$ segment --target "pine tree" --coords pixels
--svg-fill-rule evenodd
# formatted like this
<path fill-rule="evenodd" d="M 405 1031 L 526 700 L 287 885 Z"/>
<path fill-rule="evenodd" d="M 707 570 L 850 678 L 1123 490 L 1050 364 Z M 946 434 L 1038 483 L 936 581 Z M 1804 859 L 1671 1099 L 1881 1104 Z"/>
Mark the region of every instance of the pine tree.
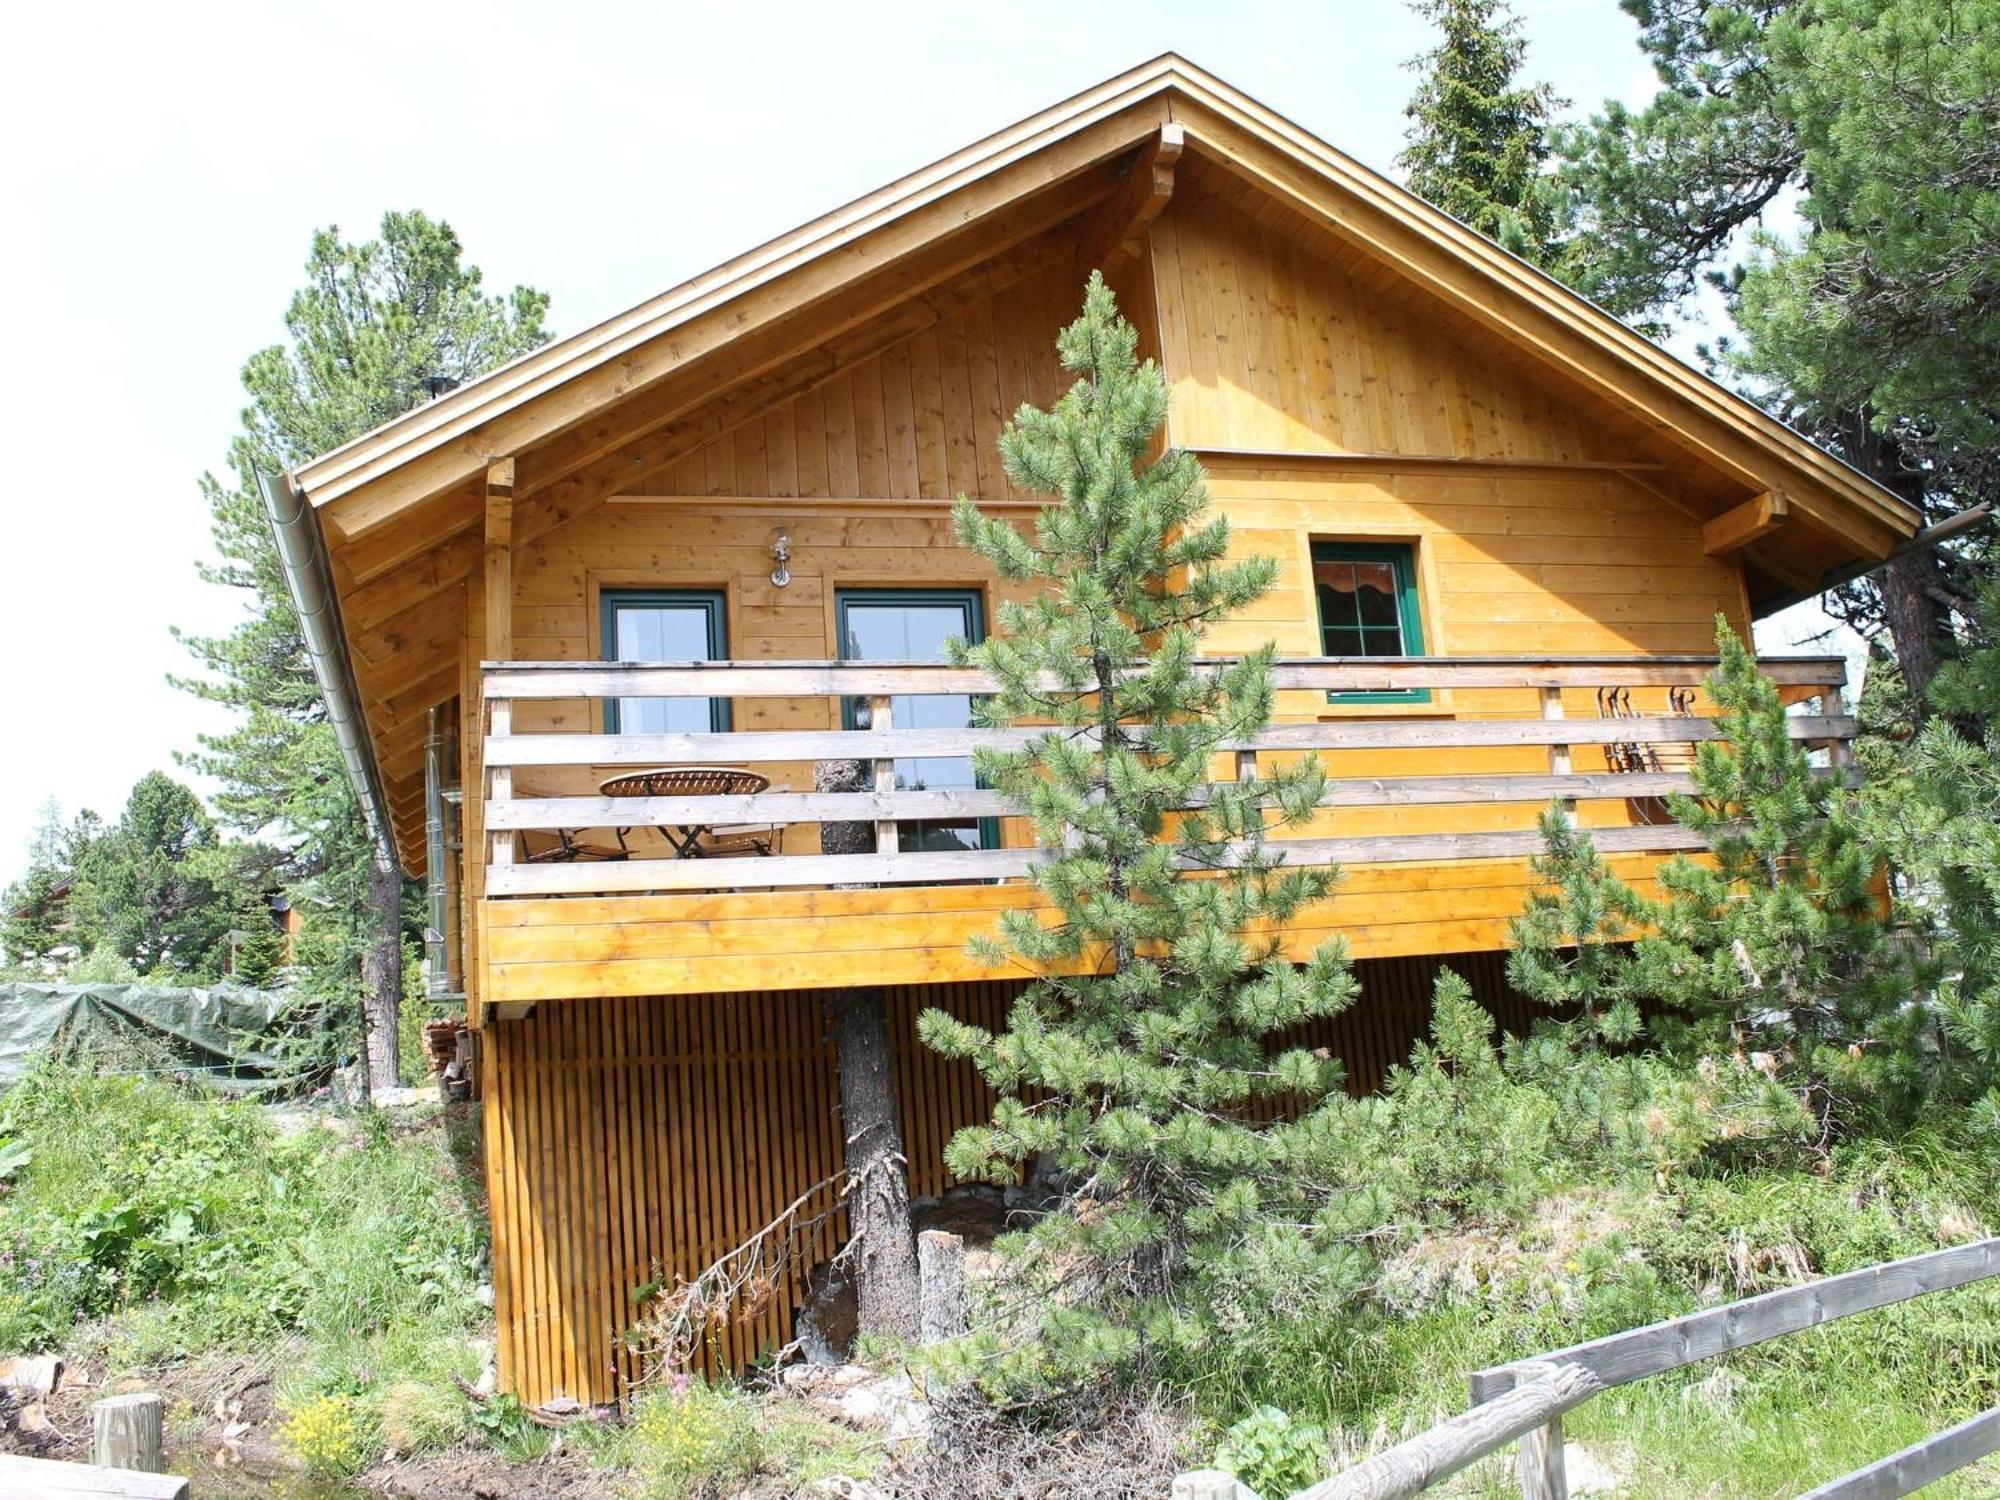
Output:
<path fill-rule="evenodd" d="M 1398 158 L 1411 190 L 1517 255 L 1545 269 L 1556 269 L 1562 260 L 1569 215 L 1559 182 L 1551 170 L 1550 116 L 1563 105 L 1547 84 L 1524 85 L 1519 81 L 1527 51 L 1518 20 L 1505 0 L 1413 0 L 1412 9 L 1441 29 L 1440 45 L 1411 62 L 1421 81 L 1405 112 L 1411 121 L 1405 149 Z"/>
<path fill-rule="evenodd" d="M 293 297 L 285 321 L 290 342 L 255 353 L 242 372 L 251 402 L 229 454 L 230 481 L 203 476 L 220 563 L 202 569 L 205 580 L 244 593 L 248 617 L 225 637 L 182 637 L 205 672 L 180 684 L 241 714 L 237 727 L 203 740 L 187 761 L 219 782 L 218 809 L 245 835 L 276 837 L 291 853 L 289 880 L 332 916 L 309 949 L 307 988 L 316 994 L 362 1000 L 371 1083 L 395 1087 L 404 895 L 401 883 L 368 838 L 311 670 L 259 494 L 255 474 L 286 471 L 425 402 L 438 383 L 459 384 L 545 342 L 546 295 L 520 286 L 504 297 L 488 294 L 450 227 L 415 211 L 384 216 L 379 240 L 349 245 L 331 228 L 313 235 L 306 286 Z"/>
<path fill-rule="evenodd" d="M 53 800 L 44 805 L 36 833 L 30 842 L 28 865 L 21 876 L 0 893 L 0 948 L 9 964 L 51 971 L 61 950 L 80 946 L 71 926 L 69 900 L 79 863 L 95 839 L 102 835 L 101 819 L 87 810 L 66 826 L 62 821 L 60 809 Z"/>
<path fill-rule="evenodd" d="M 970 1058 L 1000 1096 L 992 1123 L 959 1132 L 946 1157 L 960 1179 L 1012 1182 L 1040 1159 L 1061 1183 L 1059 1201 L 1018 1250 L 1053 1283 L 1030 1320 L 1043 1337 L 1003 1371 L 1037 1381 L 1070 1379 L 1171 1342 L 1202 1337 L 1201 1316 L 1171 1296 L 1189 1277 L 1216 1277 L 1278 1230 L 1262 1210 L 1298 1190 L 1286 1160 L 1313 1132 L 1308 1120 L 1256 1124 L 1260 1106 L 1310 1107 L 1339 1087 L 1340 1064 L 1306 1048 L 1274 1049 L 1273 1032 L 1346 1006 L 1355 991 L 1342 943 L 1330 942 L 1302 967 L 1285 960 L 1273 933 L 1330 891 L 1333 871 L 1284 866 L 1266 835 L 1312 815 L 1326 784 L 1315 763 L 1272 768 L 1261 779 L 1209 785 L 1220 748 L 1265 726 L 1273 707 L 1269 646 L 1218 669 L 1195 665 L 1204 630 L 1268 592 L 1276 569 L 1268 558 L 1228 561 L 1228 523 L 1211 515 L 1201 467 L 1178 450 L 1145 461 L 1166 412 L 1167 385 L 1095 274 L 1080 317 L 1057 340 L 1062 366 L 1079 379 L 1050 411 L 1022 407 L 1000 439 L 1005 471 L 1016 486 L 1056 497 L 1028 534 L 959 498 L 957 534 L 1006 580 L 1040 585 L 1030 602 L 1003 604 L 993 636 L 953 652 L 999 684 L 979 712 L 982 723 L 1051 725 L 1019 752 L 980 752 L 977 772 L 1030 816 L 1047 855 L 1031 876 L 1054 912 L 1011 911 L 979 952 L 1037 972 L 998 1035 L 932 1010 L 921 1019 L 922 1039 L 948 1056 Z"/>
<path fill-rule="evenodd" d="M 107 946 L 148 976 L 163 970 L 194 980 L 218 977 L 225 955 L 229 918 L 228 899 L 219 881 L 227 866 L 212 818 L 192 790 L 155 770 L 135 784 L 119 821 L 79 854 L 67 914 L 83 947 Z"/>
<path fill-rule="evenodd" d="M 1545 822 L 1548 851 L 1539 869 L 1547 886 L 1514 932 L 1528 948 L 1509 969 L 1539 998 L 1578 1001 L 1607 1017 L 1643 997 L 1655 1000 L 1692 1024 L 1678 1044 L 1701 1055 L 1753 1056 L 1795 1092 L 1824 1141 L 1866 1084 L 1887 1082 L 1911 1054 L 1910 972 L 1880 911 L 1881 857 L 1857 825 L 1854 803 L 1839 779 L 1816 774 L 1805 747 L 1793 739 L 1779 690 L 1759 672 L 1752 652 L 1718 620 L 1719 667 L 1709 680 L 1719 737 L 1699 745 L 1693 775 L 1697 794 L 1669 799 L 1677 822 L 1704 835 L 1711 858 L 1669 860 L 1659 868 L 1660 897 L 1642 899 L 1603 867 L 1588 836 Z M 1612 941 L 1636 932 L 1632 949 L 1565 957 L 1563 947 L 1577 940 Z M 1636 1037 L 1636 1011 L 1602 1040 Z M 1614 923 L 1592 927 L 1592 913 L 1617 913 Z"/>

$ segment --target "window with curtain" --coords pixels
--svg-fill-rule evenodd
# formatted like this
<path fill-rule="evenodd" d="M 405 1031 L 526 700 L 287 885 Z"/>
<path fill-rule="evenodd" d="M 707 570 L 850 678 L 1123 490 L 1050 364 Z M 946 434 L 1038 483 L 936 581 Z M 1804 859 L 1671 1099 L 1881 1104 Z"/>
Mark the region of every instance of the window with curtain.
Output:
<path fill-rule="evenodd" d="M 727 659 L 725 599 L 719 591 L 675 590 L 604 590 L 601 595 L 602 654 L 605 660 L 631 662 L 682 662 Z M 606 702 L 607 733 L 720 732 L 731 727 L 727 698 L 626 698 Z"/>
<path fill-rule="evenodd" d="M 1421 615 L 1416 591 L 1414 550 L 1410 545 L 1315 542 L 1312 548 L 1313 575 L 1323 655 L 1347 657 L 1400 657 L 1425 654 Z M 1429 690 L 1416 689 L 1390 692 L 1329 692 L 1329 702 L 1428 702 Z"/>

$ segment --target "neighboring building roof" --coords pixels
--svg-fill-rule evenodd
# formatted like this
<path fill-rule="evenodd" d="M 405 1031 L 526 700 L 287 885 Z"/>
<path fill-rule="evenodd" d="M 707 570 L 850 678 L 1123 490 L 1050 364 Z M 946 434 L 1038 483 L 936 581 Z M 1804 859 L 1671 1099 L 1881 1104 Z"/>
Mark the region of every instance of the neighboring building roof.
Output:
<path fill-rule="evenodd" d="M 596 326 L 535 351 L 307 464 L 294 475 L 322 524 L 377 753 L 399 830 L 420 819 L 422 704 L 452 697 L 464 621 L 440 600 L 477 568 L 487 465 L 513 459 L 513 540 L 521 545 L 645 478 L 761 407 L 822 380 L 906 330 L 905 312 L 936 289 L 1115 196 L 1136 153 L 1174 124 L 1190 151 L 1392 269 L 1470 329 L 1537 370 L 1601 422 L 1669 461 L 1675 473 L 1648 481 L 1669 501 L 1715 519 L 1734 545 L 1751 545 L 1769 594 L 1811 586 L 1836 566 L 1880 559 L 1919 528 L 1914 508 L 1526 263 L 1184 59 L 1168 54 L 1099 85 Z"/>

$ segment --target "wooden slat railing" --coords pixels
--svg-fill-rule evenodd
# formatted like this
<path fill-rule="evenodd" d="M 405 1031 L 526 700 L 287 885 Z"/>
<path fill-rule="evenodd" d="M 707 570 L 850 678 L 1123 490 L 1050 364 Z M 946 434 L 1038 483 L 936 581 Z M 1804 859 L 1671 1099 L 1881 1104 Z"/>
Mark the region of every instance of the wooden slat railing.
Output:
<path fill-rule="evenodd" d="M 968 757 L 977 747 L 1018 748 L 1046 730 L 895 728 L 890 709 L 896 695 L 989 693 L 994 685 L 981 672 L 922 662 L 730 662 L 619 664 L 565 662 L 486 665 L 488 895 L 509 896 L 1018 879 L 1044 854 L 1033 847 L 899 853 L 896 825 L 913 820 L 999 818 L 1019 811 L 997 793 L 976 789 L 899 789 L 894 783 L 898 757 Z M 1272 669 L 1280 691 L 1322 693 L 1430 690 L 1441 696 L 1418 717 L 1385 706 L 1377 717 L 1278 723 L 1223 745 L 1240 777 L 1254 777 L 1259 754 L 1406 751 L 1417 762 L 1451 752 L 1544 751 L 1548 772 L 1469 773 L 1453 760 L 1431 775 L 1337 777 L 1323 800 L 1331 808 L 1564 803 L 1650 798 L 1693 790 L 1685 768 L 1638 772 L 1575 770 L 1575 751 L 1590 746 L 1690 747 L 1717 734 L 1713 721 L 1669 711 L 1614 718 L 1565 716 L 1563 689 L 1697 687 L 1716 664 L 1709 656 L 1629 658 L 1285 659 Z M 778 854 L 754 861 L 650 858 L 584 863 L 520 863 L 514 842 L 522 833 L 667 826 L 865 822 L 876 827 L 874 854 Z M 869 701 L 870 728 L 676 733 L 515 732 L 516 704 L 584 701 L 598 723 L 600 700 L 652 697 Z M 873 768 L 862 791 L 828 793 L 784 787 L 749 795 L 628 797 L 521 795 L 517 785 L 532 773 L 695 764 L 787 765 L 854 760 Z M 1520 857 L 1540 850 L 1539 834 L 1525 827 L 1503 831 L 1274 840 L 1293 862 L 1363 864 Z M 1846 675 L 1838 658 L 1788 657 L 1765 661 L 1765 672 L 1796 697 L 1818 695 L 1831 704 Z M 1698 838 L 1674 826 L 1596 829 L 1605 852 L 1666 852 L 1699 848 Z M 1823 712 L 1792 717 L 1793 736 L 1838 754 L 1855 727 L 1844 714 Z M 1514 695 L 1495 710 L 1492 694 Z"/>
<path fill-rule="evenodd" d="M 1567 1494 L 1561 1416 L 1601 1391 L 1843 1318 L 2000 1276 L 2000 1239 L 1987 1239 L 1790 1287 L 1474 1373 L 1470 1378 L 1471 1409 L 1293 1496 L 1291 1500 L 1406 1500 L 1509 1444 L 1519 1442 L 1519 1490 L 1526 1500 L 1560 1500 Z M 2000 1409 L 1994 1409 L 1814 1490 L 1804 1500 L 1882 1500 L 1907 1493 L 2000 1450 Z M 1199 1496 L 1210 1492 L 1200 1484 L 1184 1484 L 1176 1491 Z"/>

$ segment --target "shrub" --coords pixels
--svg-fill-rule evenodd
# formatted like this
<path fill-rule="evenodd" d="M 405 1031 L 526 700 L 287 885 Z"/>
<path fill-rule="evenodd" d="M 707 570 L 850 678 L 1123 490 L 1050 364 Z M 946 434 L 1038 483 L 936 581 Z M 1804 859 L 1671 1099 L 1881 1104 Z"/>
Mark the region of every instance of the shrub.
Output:
<path fill-rule="evenodd" d="M 350 1397 L 322 1395 L 301 1402 L 284 1412 L 280 1435 L 285 1448 L 313 1474 L 338 1477 L 356 1473 L 372 1458 L 376 1449 L 375 1433 L 360 1402 Z"/>
<path fill-rule="evenodd" d="M 755 1472 L 763 1455 L 759 1424 L 748 1402 L 737 1392 L 695 1380 L 680 1389 L 646 1394 L 636 1401 L 623 1455 L 644 1495 L 671 1498 L 720 1496 Z"/>
<path fill-rule="evenodd" d="M 1288 1496 L 1326 1477 L 1329 1460 L 1323 1429 L 1316 1425 L 1297 1422 L 1276 1406 L 1262 1405 L 1228 1429 L 1217 1449 L 1215 1463 L 1264 1496 Z"/>

